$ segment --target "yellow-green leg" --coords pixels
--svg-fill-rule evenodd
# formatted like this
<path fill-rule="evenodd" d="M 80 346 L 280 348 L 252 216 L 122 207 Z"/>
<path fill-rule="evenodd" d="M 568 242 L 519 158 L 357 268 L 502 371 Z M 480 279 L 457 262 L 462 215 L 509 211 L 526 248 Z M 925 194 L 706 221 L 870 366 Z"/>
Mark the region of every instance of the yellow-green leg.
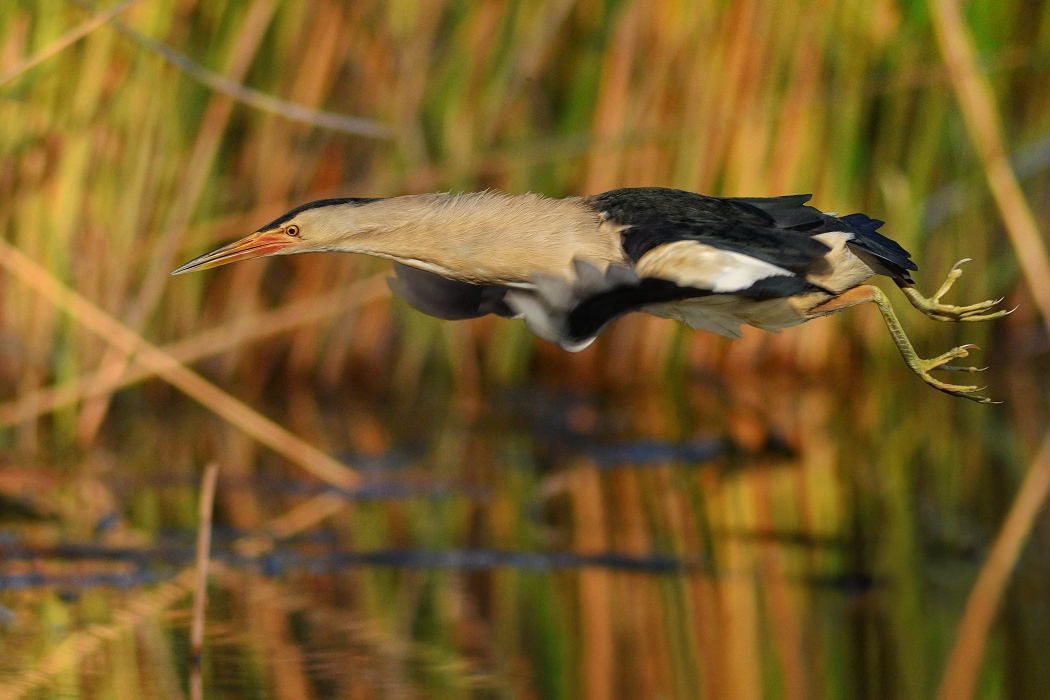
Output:
<path fill-rule="evenodd" d="M 951 288 L 962 273 L 961 265 L 971 260 L 967 258 L 960 261 L 952 267 L 944 283 L 932 297 L 927 298 L 920 294 L 917 289 L 905 283 L 898 284 L 913 306 L 931 319 L 948 322 L 971 322 L 991 320 L 1008 315 L 1014 309 L 989 312 L 991 308 L 1000 303 L 1002 299 L 986 301 L 967 306 L 941 305 L 940 300 Z"/>
<path fill-rule="evenodd" d="M 934 370 L 950 370 L 968 372 L 979 372 L 981 368 L 948 365 L 954 359 L 967 357 L 970 349 L 977 348 L 973 345 L 965 345 L 954 348 L 943 354 L 931 359 L 920 358 L 907 337 L 889 301 L 883 292 L 877 287 L 866 285 L 851 289 L 829 301 L 810 310 L 807 315 L 811 317 L 823 316 L 850 307 L 865 303 L 875 303 L 881 313 L 889 332 L 908 367 L 926 383 L 942 392 L 972 400 L 979 403 L 998 403 L 974 393 L 984 388 L 982 387 L 950 384 L 937 380 L 928 373 Z"/>

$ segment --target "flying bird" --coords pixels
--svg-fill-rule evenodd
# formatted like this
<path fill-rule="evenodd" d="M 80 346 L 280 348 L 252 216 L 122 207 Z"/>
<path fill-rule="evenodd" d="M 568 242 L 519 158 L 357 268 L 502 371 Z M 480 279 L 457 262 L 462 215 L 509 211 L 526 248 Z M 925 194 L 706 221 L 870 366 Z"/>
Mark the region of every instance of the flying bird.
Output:
<path fill-rule="evenodd" d="M 720 198 L 666 188 L 626 188 L 595 195 L 554 199 L 531 193 L 512 195 L 491 191 L 462 194 L 437 193 L 384 198 L 325 199 L 298 206 L 247 237 L 192 260 L 171 273 L 178 274 L 253 258 L 317 251 L 361 253 L 394 260 L 396 276 L 389 281 L 393 292 L 419 311 L 443 319 L 467 319 L 489 314 L 522 319 L 534 334 L 571 352 L 585 349 L 610 322 L 628 312 L 640 311 L 732 338 L 741 338 L 740 325 L 775 331 L 865 303 L 875 303 L 908 367 L 928 384 L 945 393 L 989 404 L 978 387 L 943 383 L 929 374 L 935 370 L 980 371 L 973 367 L 949 364 L 976 346 L 962 345 L 932 359 L 919 358 L 882 290 L 864 283 L 876 274 L 891 278 L 914 307 L 933 320 L 974 322 L 995 319 L 1010 312 L 991 310 L 1002 299 L 957 307 L 940 302 L 961 274 L 960 261 L 934 296 L 922 296 L 909 273 L 918 269 L 905 248 L 877 231 L 884 223 L 859 213 L 841 216 L 808 206 L 810 194 L 764 198 Z"/>

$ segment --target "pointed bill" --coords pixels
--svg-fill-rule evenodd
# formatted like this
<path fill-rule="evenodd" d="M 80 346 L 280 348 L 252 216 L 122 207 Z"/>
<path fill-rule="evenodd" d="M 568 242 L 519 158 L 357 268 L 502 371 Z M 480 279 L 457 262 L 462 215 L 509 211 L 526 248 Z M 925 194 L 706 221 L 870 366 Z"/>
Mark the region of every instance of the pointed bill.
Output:
<path fill-rule="evenodd" d="M 192 260 L 170 273 L 176 275 L 194 271 L 209 269 L 234 262 L 262 257 L 271 255 L 295 243 L 296 239 L 282 232 L 275 232 L 271 231 L 254 233 L 240 240 L 210 252 Z"/>

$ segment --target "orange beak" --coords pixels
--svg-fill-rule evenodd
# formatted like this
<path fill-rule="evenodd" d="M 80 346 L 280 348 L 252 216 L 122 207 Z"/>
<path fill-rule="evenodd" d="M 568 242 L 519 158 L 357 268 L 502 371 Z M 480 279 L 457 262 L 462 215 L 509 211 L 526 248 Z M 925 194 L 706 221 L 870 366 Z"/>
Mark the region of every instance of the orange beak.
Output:
<path fill-rule="evenodd" d="M 268 256 L 273 254 L 295 243 L 296 239 L 282 232 L 270 232 L 254 233 L 240 240 L 203 255 L 190 261 L 172 272 L 172 276 L 188 272 L 208 269 L 234 262 Z"/>

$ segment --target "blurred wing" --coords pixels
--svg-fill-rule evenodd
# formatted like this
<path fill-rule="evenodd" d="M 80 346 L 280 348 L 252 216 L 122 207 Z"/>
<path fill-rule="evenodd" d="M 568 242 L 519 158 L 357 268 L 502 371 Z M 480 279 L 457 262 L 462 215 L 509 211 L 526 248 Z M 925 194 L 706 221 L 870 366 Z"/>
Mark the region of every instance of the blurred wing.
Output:
<path fill-rule="evenodd" d="M 574 283 L 556 277 L 536 277 L 533 290 L 508 290 L 506 304 L 521 316 L 534 334 L 571 351 L 579 351 L 588 346 L 604 327 L 620 316 L 633 311 L 648 311 L 680 320 L 693 326 L 731 337 L 739 337 L 738 325 L 743 322 L 735 313 L 759 302 L 824 290 L 791 271 L 746 255 L 691 241 L 679 241 L 650 250 L 634 267 L 611 266 L 603 272 L 588 262 L 575 260 L 577 278 Z"/>
<path fill-rule="evenodd" d="M 481 317 L 490 313 L 510 317 L 512 313 L 503 300 L 507 288 L 490 285 L 477 285 L 446 278 L 437 274 L 394 262 L 396 277 L 388 279 L 388 284 L 394 293 L 412 307 L 428 315 L 447 320 L 457 320 Z"/>

